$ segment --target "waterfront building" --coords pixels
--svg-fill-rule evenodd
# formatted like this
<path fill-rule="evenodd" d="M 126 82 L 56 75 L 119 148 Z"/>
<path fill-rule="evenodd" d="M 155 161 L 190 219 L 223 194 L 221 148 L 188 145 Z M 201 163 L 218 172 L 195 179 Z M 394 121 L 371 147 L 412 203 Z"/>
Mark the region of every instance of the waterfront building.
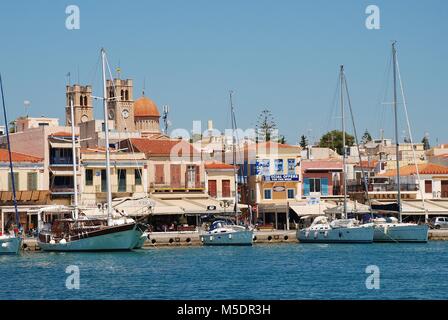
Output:
<path fill-rule="evenodd" d="M 112 149 L 110 153 L 111 173 L 110 177 L 111 181 L 112 197 L 116 198 L 136 196 L 144 196 L 147 192 L 147 168 L 145 154 L 136 152 L 134 153 L 120 151 Z M 84 206 L 94 207 L 102 203 L 106 202 L 106 193 L 107 189 L 106 180 L 105 148 L 89 149 L 82 148 L 81 151 L 79 193 L 80 191 L 80 204 Z"/>
<path fill-rule="evenodd" d="M 25 230 L 32 229 L 36 226 L 37 220 L 28 215 L 29 211 L 39 205 L 46 205 L 49 201 L 49 194 L 48 189 L 45 189 L 44 162 L 44 158 L 39 158 L 34 156 L 16 152 L 12 152 L 12 159 L 14 167 L 14 180 L 17 202 L 19 206 L 20 223 L 24 226 Z M 13 203 L 12 180 L 9 164 L 9 155 L 7 149 L 0 149 L 0 209 L 2 217 L 2 225 L 8 224 L 8 221 L 13 221 L 15 213 Z"/>
<path fill-rule="evenodd" d="M 267 228 L 271 227 L 278 229 L 289 229 L 290 224 L 289 209 L 288 203 L 302 198 L 301 159 L 301 147 L 284 144 L 269 141 L 248 145 L 244 150 L 244 161 L 240 167 L 239 174 L 239 179 L 241 203 L 249 203 L 254 209 L 255 217 L 255 221 Z"/>
<path fill-rule="evenodd" d="M 217 161 L 205 161 L 206 183 L 206 191 L 210 197 L 214 198 L 218 200 L 225 200 L 234 203 L 235 197 L 235 166 L 224 163 Z"/>
<path fill-rule="evenodd" d="M 303 160 L 301 165 L 303 178 L 303 197 L 315 196 L 322 197 L 331 197 L 336 196 L 340 197 L 343 193 L 343 165 L 341 160 Z"/>

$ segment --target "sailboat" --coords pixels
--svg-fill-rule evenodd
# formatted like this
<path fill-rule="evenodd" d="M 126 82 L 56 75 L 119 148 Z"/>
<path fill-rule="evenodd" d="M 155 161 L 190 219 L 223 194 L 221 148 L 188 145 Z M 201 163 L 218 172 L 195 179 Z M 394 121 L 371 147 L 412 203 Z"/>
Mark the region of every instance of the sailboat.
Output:
<path fill-rule="evenodd" d="M 374 242 L 427 242 L 429 226 L 426 224 L 421 225 L 413 223 L 402 223 L 402 217 L 400 179 L 399 148 L 397 105 L 397 70 L 398 64 L 397 57 L 396 42 L 392 42 L 393 75 L 393 92 L 394 98 L 393 102 L 394 110 L 396 150 L 397 192 L 397 206 L 399 219 L 394 217 L 373 219 L 374 231 Z M 412 136 L 408 122 L 408 127 L 411 138 Z M 418 167 L 416 164 L 417 168 L 418 181 L 419 180 Z M 424 197 L 422 196 L 423 208 L 424 206 Z M 416 159 L 414 150 L 414 162 Z M 403 89 L 401 85 L 401 90 L 403 95 Z"/>
<path fill-rule="evenodd" d="M 11 149 L 10 145 L 9 132 L 6 109 L 4 95 L 2 79 L 0 73 L 0 87 L 2 96 L 2 100 L 4 117 L 6 133 L 8 149 L 9 159 L 10 172 L 11 176 L 11 182 L 13 194 L 13 198 L 15 213 L 15 221 L 17 228 L 13 228 L 13 230 L 7 230 L 6 234 L 5 232 L 3 223 L 1 227 L 0 242 L 0 254 L 18 254 L 22 246 L 22 238 L 19 232 L 20 226 L 20 222 L 17 204 L 16 193 L 15 187 L 14 174 Z"/>
<path fill-rule="evenodd" d="M 54 220 L 51 225 L 44 228 L 39 231 L 38 240 L 38 244 L 41 249 L 45 251 L 100 251 L 131 250 L 141 245 L 142 239 L 146 226 L 126 217 L 115 219 L 112 204 L 112 197 L 110 179 L 110 168 L 109 131 L 107 113 L 106 72 L 106 54 L 104 49 L 101 49 L 103 85 L 103 101 L 105 132 L 106 166 L 107 200 L 107 219 L 89 217 L 84 214 L 80 214 L 77 198 L 76 165 L 76 157 L 73 106 L 73 97 L 70 98 L 71 110 L 72 146 L 73 154 L 74 188 L 75 193 L 74 208 L 71 212 L 71 217 L 65 217 Z"/>
<path fill-rule="evenodd" d="M 253 243 L 253 229 L 249 226 L 240 226 L 227 219 L 220 219 L 213 222 L 210 227 L 209 230 L 201 234 L 201 240 L 204 245 L 244 245 L 251 246 Z M 237 218 L 238 198 L 238 183 L 236 165 L 236 138 L 235 134 L 236 128 L 236 121 L 232 98 L 233 92 L 230 90 L 230 105 L 232 128 L 233 156 L 233 160 L 235 184 L 235 192 L 234 209 L 233 214 L 235 219 Z"/>
<path fill-rule="evenodd" d="M 299 242 L 308 243 L 369 243 L 373 242 L 373 236 L 374 230 L 372 226 L 360 224 L 356 219 L 347 219 L 347 180 L 346 159 L 347 155 L 345 129 L 345 119 L 343 91 L 345 81 L 344 68 L 341 64 L 340 69 L 340 99 L 342 119 L 343 151 L 343 166 L 344 188 L 344 201 L 341 214 L 344 218 L 331 221 L 325 216 L 319 216 L 315 218 L 310 226 L 306 228 L 298 230 L 296 236 Z"/>

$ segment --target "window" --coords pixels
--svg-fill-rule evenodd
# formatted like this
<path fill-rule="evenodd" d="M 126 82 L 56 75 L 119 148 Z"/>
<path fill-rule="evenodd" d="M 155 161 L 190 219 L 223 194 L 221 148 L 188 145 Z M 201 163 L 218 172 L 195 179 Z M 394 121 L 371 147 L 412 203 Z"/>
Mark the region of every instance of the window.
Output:
<path fill-rule="evenodd" d="M 288 199 L 294 199 L 295 197 L 295 189 L 288 189 L 287 192 Z"/>
<path fill-rule="evenodd" d="M 274 162 L 274 169 L 276 174 L 282 174 L 283 172 L 283 159 L 276 159 Z"/>
<path fill-rule="evenodd" d="M 432 180 L 425 180 L 425 193 L 432 193 Z"/>
<path fill-rule="evenodd" d="M 93 184 L 93 170 L 91 169 L 86 169 L 85 174 L 85 185 L 88 186 L 92 186 Z"/>
<path fill-rule="evenodd" d="M 272 198 L 272 190 L 270 189 L 264 189 L 264 199 L 269 200 L 273 199 Z"/>
<path fill-rule="evenodd" d="M 134 170 L 135 180 L 135 185 L 142 185 L 142 173 L 141 169 L 136 169 Z"/>
<path fill-rule="evenodd" d="M 27 189 L 28 191 L 32 191 L 37 190 L 37 173 L 35 172 L 29 172 L 27 175 Z"/>
<path fill-rule="evenodd" d="M 158 184 L 163 184 L 165 183 L 164 174 L 164 165 L 162 164 L 156 164 L 155 167 L 155 183 Z"/>
<path fill-rule="evenodd" d="M 258 160 L 256 163 L 256 171 L 257 175 L 261 175 L 266 176 L 270 174 L 270 160 L 266 159 L 262 159 L 264 160 Z"/>
<path fill-rule="evenodd" d="M 19 174 L 16 172 L 15 172 L 13 177 L 14 179 L 14 186 L 16 191 L 18 190 L 19 182 Z M 8 173 L 8 191 L 12 191 L 12 178 L 11 173 Z"/>
<path fill-rule="evenodd" d="M 126 169 L 118 169 L 118 175 L 117 173 L 118 183 L 118 192 L 126 192 Z"/>
<path fill-rule="evenodd" d="M 194 184 L 195 180 L 195 176 L 196 170 L 194 165 L 188 165 L 187 168 L 187 183 L 190 184 Z"/>
<path fill-rule="evenodd" d="M 295 174 L 296 163 L 295 159 L 288 159 L 288 174 Z"/>
<path fill-rule="evenodd" d="M 319 178 L 311 178 L 310 181 L 310 192 L 321 192 L 321 179 Z"/>
<path fill-rule="evenodd" d="M 230 197 L 230 180 L 222 180 L 222 197 Z"/>

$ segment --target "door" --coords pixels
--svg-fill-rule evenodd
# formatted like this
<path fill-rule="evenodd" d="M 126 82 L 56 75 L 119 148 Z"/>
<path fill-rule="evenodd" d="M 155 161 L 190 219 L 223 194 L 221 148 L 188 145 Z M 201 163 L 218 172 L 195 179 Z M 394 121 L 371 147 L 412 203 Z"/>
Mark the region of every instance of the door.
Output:
<path fill-rule="evenodd" d="M 208 183 L 208 192 L 211 197 L 215 197 L 216 199 L 217 193 L 217 181 L 215 180 L 209 180 Z"/>
<path fill-rule="evenodd" d="M 225 198 L 229 198 L 230 196 L 230 180 L 222 180 L 222 196 Z"/>
<path fill-rule="evenodd" d="M 448 198 L 448 180 L 442 180 L 441 183 L 441 197 L 446 198 Z"/>
<path fill-rule="evenodd" d="M 126 169 L 118 169 L 118 192 L 126 192 Z"/>
<path fill-rule="evenodd" d="M 174 188 L 179 188 L 181 185 L 181 166 L 177 164 L 171 164 L 170 168 L 171 174 L 171 187 Z"/>
<path fill-rule="evenodd" d="M 107 185 L 106 170 L 102 169 L 104 170 L 101 170 L 101 192 L 107 192 Z"/>

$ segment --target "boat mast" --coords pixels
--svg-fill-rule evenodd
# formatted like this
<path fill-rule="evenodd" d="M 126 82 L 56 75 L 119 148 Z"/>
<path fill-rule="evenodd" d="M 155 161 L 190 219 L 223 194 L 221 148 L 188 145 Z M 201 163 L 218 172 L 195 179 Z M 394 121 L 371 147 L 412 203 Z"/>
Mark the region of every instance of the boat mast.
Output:
<path fill-rule="evenodd" d="M 402 222 L 401 209 L 401 200 L 400 179 L 400 175 L 399 152 L 399 144 L 398 127 L 397 104 L 397 100 L 396 67 L 396 40 L 392 44 L 393 69 L 393 97 L 394 115 L 395 129 L 396 151 L 396 158 L 397 180 L 397 202 L 400 222 Z"/>
<path fill-rule="evenodd" d="M 233 159 L 235 186 L 235 200 L 234 211 L 235 217 L 237 213 L 238 197 L 238 182 L 237 178 L 236 161 L 236 140 L 235 133 L 236 127 L 234 110 L 233 103 L 233 91 L 229 91 L 230 101 L 231 114 L 232 134 L 232 145 Z"/>
<path fill-rule="evenodd" d="M 343 186 L 344 192 L 344 197 L 343 214 L 344 218 L 347 218 L 347 201 L 346 197 L 347 193 L 347 186 L 346 165 L 346 144 L 345 123 L 345 115 L 344 108 L 343 89 L 344 71 L 344 67 L 342 64 L 340 67 L 340 96 L 341 110 L 342 124 L 343 156 L 343 174 L 344 182 L 343 180 L 344 188 Z"/>
<path fill-rule="evenodd" d="M 11 182 L 13 194 L 13 201 L 15 212 L 15 218 L 17 227 L 20 228 L 20 221 L 17 203 L 14 174 L 12 158 L 12 154 L 11 150 L 9 134 L 9 129 L 6 110 L 4 94 L 3 87 L 2 79 L 0 73 L 0 86 L 2 98 L 3 109 L 5 125 L 8 149 L 9 158 L 9 162 L 11 178 Z"/>
<path fill-rule="evenodd" d="M 109 138 L 109 130 L 107 112 L 107 99 L 106 76 L 106 53 L 103 47 L 101 50 L 102 64 L 103 91 L 103 110 L 104 114 L 105 136 L 106 162 L 106 174 L 107 196 L 107 212 L 108 226 L 112 225 L 112 200 L 110 170 L 110 161 Z"/>
<path fill-rule="evenodd" d="M 72 146 L 72 158 L 73 172 L 74 194 L 74 219 L 78 219 L 79 210 L 78 207 L 78 196 L 77 173 L 77 154 L 76 150 L 75 131 L 74 115 L 74 111 L 73 92 L 71 92 L 69 96 L 70 104 L 71 120 L 71 124 Z M 69 87 L 70 85 L 70 72 L 69 74 Z"/>

